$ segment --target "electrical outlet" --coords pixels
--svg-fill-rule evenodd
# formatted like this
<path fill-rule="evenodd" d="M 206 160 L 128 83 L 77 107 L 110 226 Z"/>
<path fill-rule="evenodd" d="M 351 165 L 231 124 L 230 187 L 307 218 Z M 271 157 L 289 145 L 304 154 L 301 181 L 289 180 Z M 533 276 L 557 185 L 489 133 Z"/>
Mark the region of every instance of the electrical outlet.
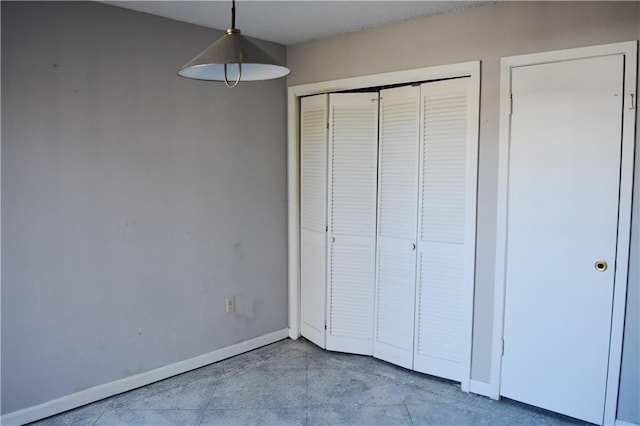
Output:
<path fill-rule="evenodd" d="M 235 311 L 235 297 L 231 296 L 233 297 L 230 297 L 226 298 L 226 312 L 227 314 L 231 313 Z"/>

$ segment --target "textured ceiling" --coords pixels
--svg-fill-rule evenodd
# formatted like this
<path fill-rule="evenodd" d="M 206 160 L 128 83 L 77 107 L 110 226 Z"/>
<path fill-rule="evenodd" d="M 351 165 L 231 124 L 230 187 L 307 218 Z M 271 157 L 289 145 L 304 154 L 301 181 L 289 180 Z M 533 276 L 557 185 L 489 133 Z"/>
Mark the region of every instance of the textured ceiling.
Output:
<path fill-rule="evenodd" d="M 457 9 L 483 5 L 491 2 L 485 1 L 339 1 L 315 0 L 289 1 L 254 0 L 237 0 L 236 5 L 236 26 L 246 35 L 286 45 L 290 45 L 311 40 L 422 16 L 441 13 Z M 230 26 L 231 1 L 102 1 L 104 3 L 218 29 L 225 29 Z"/>

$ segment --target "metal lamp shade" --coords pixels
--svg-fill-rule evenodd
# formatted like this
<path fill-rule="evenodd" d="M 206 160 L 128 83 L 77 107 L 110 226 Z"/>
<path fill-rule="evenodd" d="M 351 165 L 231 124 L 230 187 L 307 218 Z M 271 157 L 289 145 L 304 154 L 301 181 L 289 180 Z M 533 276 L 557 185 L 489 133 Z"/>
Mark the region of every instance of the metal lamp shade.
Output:
<path fill-rule="evenodd" d="M 225 64 L 227 71 L 226 80 L 235 81 L 238 75 L 239 68 L 238 64 L 241 64 L 241 70 L 240 81 L 252 81 L 273 79 L 283 77 L 289 74 L 290 70 L 280 65 L 267 53 L 241 35 L 238 29 L 229 29 L 226 34 L 185 65 L 178 71 L 178 75 L 189 78 L 202 80 L 225 81 Z"/>

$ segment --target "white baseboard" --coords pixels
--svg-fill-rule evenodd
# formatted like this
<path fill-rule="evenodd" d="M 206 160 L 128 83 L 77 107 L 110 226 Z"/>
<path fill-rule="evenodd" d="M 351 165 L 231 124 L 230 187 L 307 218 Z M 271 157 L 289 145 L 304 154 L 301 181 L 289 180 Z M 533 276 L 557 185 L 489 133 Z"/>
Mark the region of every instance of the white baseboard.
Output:
<path fill-rule="evenodd" d="M 481 395 L 486 396 L 492 398 L 492 390 L 490 384 L 474 380 L 470 380 L 469 387 L 469 391 L 472 393 Z"/>
<path fill-rule="evenodd" d="M 289 329 L 283 329 L 189 359 L 172 364 L 143 373 L 121 379 L 94 387 L 53 400 L 34 406 L 2 415 L 0 419 L 0 424 L 7 426 L 21 425 L 35 421 L 125 392 L 183 373 L 229 358 L 284 339 L 289 336 Z"/>
<path fill-rule="evenodd" d="M 640 426 L 640 424 L 634 423 L 632 423 L 625 421 L 617 419 L 615 422 L 615 426 Z"/>

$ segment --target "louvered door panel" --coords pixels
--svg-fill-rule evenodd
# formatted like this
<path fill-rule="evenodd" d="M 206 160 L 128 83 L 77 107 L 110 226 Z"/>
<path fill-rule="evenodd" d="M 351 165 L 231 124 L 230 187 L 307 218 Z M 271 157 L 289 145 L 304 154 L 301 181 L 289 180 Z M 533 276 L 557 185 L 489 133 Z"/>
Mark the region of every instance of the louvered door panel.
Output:
<path fill-rule="evenodd" d="M 371 313 L 373 302 L 372 279 L 373 261 L 373 248 L 369 245 L 360 245 L 353 241 L 342 244 L 334 243 L 331 255 L 331 281 L 332 285 L 330 319 L 331 329 L 330 333 L 332 338 L 337 338 L 370 340 L 372 331 Z"/>
<path fill-rule="evenodd" d="M 328 95 L 318 95 L 301 99 L 301 219 L 301 244 L 300 248 L 301 264 L 301 334 L 308 339 L 321 347 L 325 348 L 326 262 L 327 191 L 328 145 L 327 137 L 328 107 Z"/>
<path fill-rule="evenodd" d="M 302 228 L 324 233 L 326 229 L 327 160 L 327 128 L 328 116 L 327 95 L 319 95 L 301 99 L 301 224 Z"/>
<path fill-rule="evenodd" d="M 376 165 L 377 133 L 377 102 L 372 101 L 373 94 L 350 94 L 348 95 L 331 95 L 331 136 L 333 144 L 331 157 L 332 165 L 331 188 L 331 222 L 332 230 L 335 235 L 343 235 L 358 236 L 370 238 L 375 227 L 375 212 L 377 164 Z M 354 101 L 348 102 L 343 96 L 361 98 L 354 106 Z"/>
<path fill-rule="evenodd" d="M 301 235 L 301 295 L 302 299 L 301 314 L 301 334 L 306 338 L 321 347 L 325 349 L 325 320 L 326 256 L 326 234 L 308 230 L 302 228 Z"/>
<path fill-rule="evenodd" d="M 407 368 L 412 368 L 413 362 L 416 249 L 418 194 L 419 129 L 420 88 L 409 86 L 381 91 L 380 112 L 378 204 L 378 222 L 375 317 L 374 356 Z"/>
<path fill-rule="evenodd" d="M 464 352 L 466 345 L 465 323 L 467 316 L 465 276 L 466 263 L 474 259 L 467 259 L 465 246 L 475 242 L 465 240 L 468 214 L 475 215 L 469 211 L 466 203 L 469 197 L 468 152 L 470 147 L 468 78 L 422 84 L 421 114 L 421 179 L 418 254 L 419 259 L 416 333 L 414 370 L 458 381 L 462 381 Z"/>
<path fill-rule="evenodd" d="M 461 301 L 464 300 L 463 288 L 464 266 L 463 246 L 454 244 L 448 245 L 424 243 L 420 253 L 417 304 L 418 316 L 416 340 L 415 370 L 457 381 L 461 380 L 460 366 L 464 344 L 462 339 L 465 315 Z"/>
<path fill-rule="evenodd" d="M 373 350 L 373 309 L 375 266 L 375 251 L 378 114 L 377 93 L 360 93 L 356 94 L 330 94 L 329 165 L 329 284 L 328 327 L 326 339 L 327 349 L 371 355 Z"/>

